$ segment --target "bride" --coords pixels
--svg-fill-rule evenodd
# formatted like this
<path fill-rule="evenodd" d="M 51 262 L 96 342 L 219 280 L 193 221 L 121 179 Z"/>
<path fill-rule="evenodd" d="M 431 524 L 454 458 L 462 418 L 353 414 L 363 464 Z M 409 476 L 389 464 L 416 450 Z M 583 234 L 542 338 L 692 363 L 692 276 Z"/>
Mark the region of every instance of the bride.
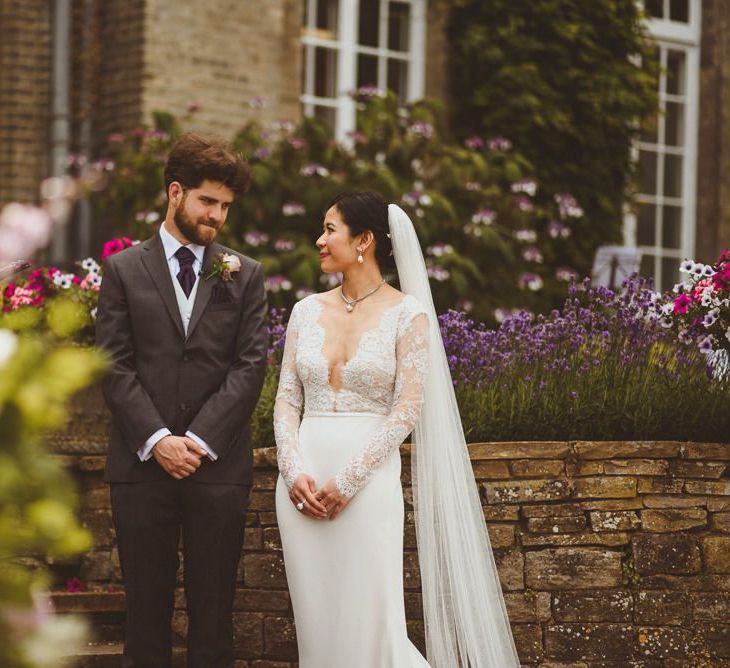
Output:
<path fill-rule="evenodd" d="M 276 508 L 297 632 L 300 668 L 470 668 L 507 668 L 519 666 L 465 442 L 419 242 L 410 219 L 397 205 L 389 205 L 375 192 L 342 193 L 329 204 L 318 245 L 322 271 L 343 274 L 342 286 L 325 293 L 310 295 L 294 306 L 289 323 L 274 414 L 279 471 Z M 399 445 L 413 431 L 412 478 L 428 663 L 408 639 L 403 598 L 403 498 L 401 486 Z M 386 283 L 381 274 L 394 258 L 402 293 Z"/>

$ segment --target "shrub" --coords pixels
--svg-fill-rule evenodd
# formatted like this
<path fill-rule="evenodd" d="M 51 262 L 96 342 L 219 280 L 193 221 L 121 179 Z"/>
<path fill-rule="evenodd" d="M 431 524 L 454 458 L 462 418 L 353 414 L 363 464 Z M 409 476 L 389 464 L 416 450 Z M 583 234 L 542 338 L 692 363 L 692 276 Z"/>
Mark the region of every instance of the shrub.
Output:
<path fill-rule="evenodd" d="M 644 124 L 655 122 L 657 107 L 657 62 L 654 43 L 648 36 L 639 4 L 633 0 L 489 0 L 455 0 L 449 17 L 452 125 L 459 136 L 506 134 L 532 163 L 537 177 L 549 192 L 571 191 L 582 204 L 590 223 L 564 247 L 562 261 L 578 257 L 576 267 L 582 275 L 588 273 L 596 246 L 608 239 L 620 242 L 623 203 L 632 183 L 631 145 Z"/>

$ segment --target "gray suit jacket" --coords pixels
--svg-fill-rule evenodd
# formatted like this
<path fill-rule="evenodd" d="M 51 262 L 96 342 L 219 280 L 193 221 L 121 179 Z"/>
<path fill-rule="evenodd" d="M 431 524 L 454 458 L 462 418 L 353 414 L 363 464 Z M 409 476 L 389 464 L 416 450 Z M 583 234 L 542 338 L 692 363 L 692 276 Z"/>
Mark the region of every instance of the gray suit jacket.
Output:
<path fill-rule="evenodd" d="M 215 462 L 206 457 L 190 480 L 209 483 L 251 484 L 252 476 L 252 454 L 250 444 L 249 422 L 265 377 L 268 338 L 263 270 L 258 262 L 215 243 L 206 249 L 200 281 L 189 326 L 185 335 L 161 239 L 158 233 L 146 241 L 107 258 L 97 311 L 96 342 L 110 356 L 110 369 L 101 387 L 113 418 L 108 453 L 105 479 L 110 482 L 130 482 L 172 478 L 152 459 L 141 463 L 136 452 L 155 431 L 167 426 L 175 435 L 184 435 L 188 429 L 204 440 L 219 457 Z M 242 267 L 227 284 L 218 277 L 205 278 L 212 270 L 213 259 L 222 252 L 238 255 Z"/>

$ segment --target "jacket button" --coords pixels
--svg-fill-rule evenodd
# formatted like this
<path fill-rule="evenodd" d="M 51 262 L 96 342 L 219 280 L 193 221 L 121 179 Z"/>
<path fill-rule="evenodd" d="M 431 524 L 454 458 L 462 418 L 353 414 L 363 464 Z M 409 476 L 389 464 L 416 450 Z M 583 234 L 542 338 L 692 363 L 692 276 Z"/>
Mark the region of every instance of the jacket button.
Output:
<path fill-rule="evenodd" d="M 188 410 L 188 406 L 186 403 L 182 403 L 181 405 L 180 403 L 180 410 L 182 411 L 186 411 Z"/>
<path fill-rule="evenodd" d="M 190 361 L 192 355 L 185 353 L 182 358 L 184 362 L 185 361 Z"/>

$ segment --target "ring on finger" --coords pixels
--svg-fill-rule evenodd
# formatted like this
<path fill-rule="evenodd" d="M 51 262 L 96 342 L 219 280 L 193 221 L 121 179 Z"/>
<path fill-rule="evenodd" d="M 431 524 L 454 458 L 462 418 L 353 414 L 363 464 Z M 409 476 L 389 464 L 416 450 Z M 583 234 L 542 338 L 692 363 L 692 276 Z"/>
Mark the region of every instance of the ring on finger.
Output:
<path fill-rule="evenodd" d="M 297 508 L 297 510 L 301 511 L 303 510 L 305 505 L 305 501 L 303 500 L 299 502 L 298 502 L 295 507 Z"/>

